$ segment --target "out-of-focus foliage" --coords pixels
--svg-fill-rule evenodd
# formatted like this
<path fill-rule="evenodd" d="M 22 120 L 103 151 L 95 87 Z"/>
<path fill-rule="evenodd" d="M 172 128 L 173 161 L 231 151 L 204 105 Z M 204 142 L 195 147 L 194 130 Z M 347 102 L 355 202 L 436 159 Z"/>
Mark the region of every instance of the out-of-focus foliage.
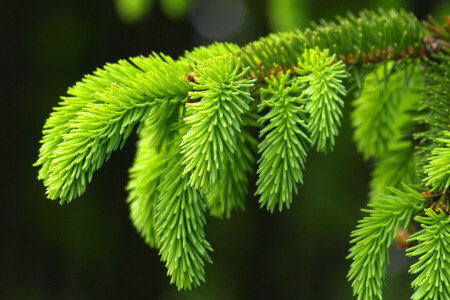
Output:
<path fill-rule="evenodd" d="M 153 0 L 115 0 L 116 9 L 119 17 L 121 21 L 127 24 L 131 24 L 139 22 L 149 15 L 152 9 Z"/>
<path fill-rule="evenodd" d="M 161 0 L 160 3 L 161 8 L 164 13 L 169 19 L 174 20 L 178 20 L 184 17 L 185 17 L 189 10 L 192 0 Z"/>
<path fill-rule="evenodd" d="M 116 9 L 119 17 L 122 22 L 126 24 L 135 24 L 141 22 L 148 17 L 154 8 L 152 7 L 156 4 L 159 4 L 166 17 L 172 20 L 178 20 L 185 17 L 189 10 L 192 0 L 160 0 L 159 3 L 154 3 L 154 0 L 115 0 Z"/>
<path fill-rule="evenodd" d="M 310 4 L 308 0 L 269 0 L 267 3 L 267 8 L 268 20 L 270 28 L 274 31 L 285 31 L 292 30 L 298 28 L 300 29 L 306 27 L 306 26 L 310 20 Z"/>

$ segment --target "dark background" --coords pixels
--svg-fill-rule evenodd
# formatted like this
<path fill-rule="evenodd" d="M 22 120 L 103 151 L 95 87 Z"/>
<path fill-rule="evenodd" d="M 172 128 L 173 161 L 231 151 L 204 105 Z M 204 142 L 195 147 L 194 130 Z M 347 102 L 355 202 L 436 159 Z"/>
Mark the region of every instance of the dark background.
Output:
<path fill-rule="evenodd" d="M 206 236 L 215 250 L 211 256 L 214 263 L 206 266 L 207 282 L 195 291 L 179 292 L 171 285 L 156 250 L 150 249 L 135 231 L 128 217 L 125 187 L 127 180 L 127 171 L 133 160 L 136 136 L 132 136 L 123 150 L 115 154 L 94 177 L 84 196 L 65 206 L 46 199 L 44 186 L 36 178 L 38 170 L 31 165 L 37 159 L 42 126 L 61 95 L 81 77 L 108 62 L 159 50 L 174 57 L 195 46 L 223 40 L 244 44 L 272 31 L 303 27 L 310 21 L 367 8 L 398 6 L 411 10 L 422 20 L 430 12 L 439 20 L 444 13 L 449 13 L 449 3 L 444 1 L 376 1 L 344 0 L 337 1 L 275 0 L 191 1 L 185 9 L 177 10 L 186 0 L 155 2 L 144 15 L 127 16 L 122 9 L 118 16 L 114 0 L 2 1 L 0 11 L 0 49 L 2 116 L 1 162 L 2 200 L 0 216 L 0 299 L 351 299 L 351 288 L 345 277 L 350 264 L 346 258 L 349 246 L 349 235 L 362 215 L 359 209 L 366 204 L 371 166 L 357 153 L 352 140 L 348 105 L 335 151 L 325 156 L 311 151 L 308 158 L 303 187 L 290 210 L 272 214 L 259 209 L 256 198 L 249 196 L 246 212 L 233 213 L 230 220 L 218 220 L 207 216 Z M 401 252 L 394 250 L 388 275 L 384 299 L 409 299 L 411 292 L 409 285 L 412 278 L 407 272 L 409 262 Z"/>

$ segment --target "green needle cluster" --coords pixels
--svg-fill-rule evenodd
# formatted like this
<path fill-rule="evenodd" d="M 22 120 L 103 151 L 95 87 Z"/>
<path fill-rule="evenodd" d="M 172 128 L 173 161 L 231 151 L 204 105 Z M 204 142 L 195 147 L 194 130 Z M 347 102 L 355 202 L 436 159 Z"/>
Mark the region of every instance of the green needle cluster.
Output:
<path fill-rule="evenodd" d="M 366 215 L 353 231 L 349 258 L 352 262 L 348 276 L 357 299 L 381 299 L 389 257 L 389 248 L 400 230 L 407 231 L 414 219 L 423 227 L 408 240 L 418 244 L 406 251 L 409 256 L 420 257 L 411 267 L 410 272 L 419 276 L 411 283 L 415 291 L 411 299 L 448 299 L 450 276 L 448 253 L 450 210 L 450 75 L 449 26 L 440 27 L 436 24 L 424 26 L 411 14 L 401 10 L 365 11 L 355 15 L 349 13 L 334 20 L 313 23 L 308 29 L 272 34 L 241 47 L 235 44 L 218 42 L 193 49 L 177 59 L 154 53 L 107 64 L 71 87 L 53 111 L 44 126 L 37 166 L 49 198 L 66 203 L 82 195 L 94 174 L 110 157 L 114 151 L 124 146 L 128 137 L 136 131 L 139 135 L 135 160 L 129 172 L 128 199 L 131 219 L 137 231 L 150 246 L 157 249 L 171 279 L 178 289 L 193 289 L 205 281 L 205 264 L 209 262 L 212 249 L 205 236 L 206 213 L 219 218 L 229 218 L 234 210 L 244 210 L 251 180 L 255 175 L 260 206 L 272 212 L 290 208 L 302 185 L 308 151 L 312 149 L 326 153 L 334 149 L 344 115 L 344 102 L 349 102 L 356 146 L 364 158 L 373 164 L 369 209 L 362 210 Z"/>

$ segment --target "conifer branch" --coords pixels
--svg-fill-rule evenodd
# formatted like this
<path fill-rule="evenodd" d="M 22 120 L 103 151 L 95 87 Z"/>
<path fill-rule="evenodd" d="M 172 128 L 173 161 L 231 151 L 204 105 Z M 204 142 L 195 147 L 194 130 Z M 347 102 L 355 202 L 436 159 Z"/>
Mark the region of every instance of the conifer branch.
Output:
<path fill-rule="evenodd" d="M 360 221 L 356 229 L 351 234 L 353 245 L 347 258 L 353 259 L 352 265 L 348 274 L 348 278 L 352 283 L 354 294 L 360 299 L 382 299 L 382 289 L 385 283 L 385 276 L 387 267 L 389 263 L 389 247 L 394 239 L 399 228 L 407 228 L 412 216 L 414 212 L 421 210 L 424 206 L 426 201 L 421 194 L 404 185 L 404 192 L 391 188 L 392 195 L 380 195 L 375 202 L 368 205 L 369 209 L 361 211 L 370 214 Z"/>
<path fill-rule="evenodd" d="M 329 50 L 325 49 L 321 53 L 317 47 L 316 49 L 305 50 L 298 64 L 299 68 L 295 69 L 297 73 L 303 75 L 302 80 L 309 85 L 304 92 L 309 99 L 306 106 L 306 109 L 310 116 L 308 123 L 312 146 L 317 145 L 317 151 L 322 152 L 326 152 L 334 148 L 335 140 L 341 123 L 342 113 L 344 103 L 341 97 L 346 95 L 345 87 L 341 83 L 347 76 L 343 63 L 340 61 L 336 62 L 336 55 L 329 56 Z"/>
<path fill-rule="evenodd" d="M 133 77 L 142 71 L 135 67 L 126 60 L 119 60 L 118 64 L 108 64 L 102 69 L 97 69 L 93 75 L 86 75 L 84 79 L 71 88 L 67 92 L 69 96 L 60 98 L 64 101 L 59 103 L 60 106 L 56 107 L 44 125 L 43 136 L 41 143 L 39 158 L 34 166 L 41 166 L 38 178 L 44 180 L 48 175 L 52 156 L 58 145 L 63 139 L 63 135 L 69 133 L 70 129 L 69 124 L 88 103 L 94 103 L 98 101 L 95 97 L 95 93 L 103 91 L 111 86 L 115 86 L 125 80 L 129 77 Z"/>
<path fill-rule="evenodd" d="M 270 80 L 266 79 L 269 88 L 260 91 L 266 98 L 259 106 L 259 111 L 267 107 L 271 110 L 260 119 L 261 124 L 269 123 L 260 131 L 260 137 L 264 136 L 263 140 L 258 146 L 261 157 L 258 162 L 259 166 L 257 173 L 258 177 L 256 195 L 261 195 L 259 202 L 272 212 L 278 204 L 280 212 L 285 204 L 288 209 L 292 201 L 292 192 L 297 193 L 297 184 L 303 182 L 302 171 L 305 166 L 307 151 L 311 142 L 307 134 L 306 111 L 304 105 L 306 101 L 302 96 L 306 85 L 299 79 L 290 79 L 290 72 L 280 74 L 279 80 L 272 76 Z"/>
<path fill-rule="evenodd" d="M 212 251 L 210 244 L 205 240 L 204 224 L 206 223 L 204 213 L 208 204 L 202 193 L 188 184 L 188 176 L 183 177 L 183 168 L 182 163 L 184 159 L 180 152 L 179 147 L 175 147 L 168 158 L 168 163 L 164 171 L 164 175 L 158 188 L 159 194 L 156 206 L 156 229 L 158 242 L 158 246 L 160 250 L 161 260 L 165 262 L 167 269 L 167 273 L 171 278 L 171 283 L 175 283 L 179 290 L 195 288 L 205 281 L 205 273 L 204 268 L 205 262 L 212 262 L 207 251 Z"/>
<path fill-rule="evenodd" d="M 354 138 L 364 157 L 377 159 L 371 185 L 371 201 L 365 217 L 354 232 L 349 256 L 353 261 L 348 277 L 358 299 L 381 299 L 386 269 L 389 262 L 388 249 L 399 230 L 408 226 L 414 213 L 424 229 L 409 239 L 420 243 L 408 252 L 410 256 L 422 256 L 410 271 L 419 274 L 413 285 L 416 290 L 413 299 L 448 297 L 449 268 L 444 247 L 447 242 L 450 175 L 450 76 L 449 27 L 441 27 L 434 23 L 422 25 L 413 15 L 401 10 L 362 11 L 356 16 L 350 13 L 333 21 L 321 21 L 304 30 L 273 34 L 242 47 L 229 43 L 217 43 L 187 51 L 177 61 L 160 53 L 105 65 L 68 90 L 68 94 L 50 116 L 44 128 L 39 157 L 35 165 L 40 167 L 38 178 L 44 181 L 49 198 L 67 202 L 81 195 L 94 174 L 118 147 L 122 147 L 136 126 L 140 135 L 135 162 L 130 171 L 129 194 L 130 216 L 137 230 L 149 245 L 158 248 L 172 282 L 180 289 L 192 289 L 205 281 L 204 262 L 211 262 L 208 252 L 213 250 L 205 238 L 205 212 L 209 207 L 211 215 L 228 218 L 233 209 L 243 209 L 253 162 L 258 161 L 257 194 L 260 204 L 270 210 L 289 208 L 302 180 L 308 148 L 315 146 L 319 152 L 332 151 L 339 131 L 346 94 L 357 88 L 352 119 L 355 130 Z M 402 192 L 398 190 L 401 184 L 417 184 L 414 188 L 404 185 Z M 408 246 L 404 233 L 398 241 Z M 260 126 L 259 142 L 253 132 Z"/>
<path fill-rule="evenodd" d="M 221 218 L 225 217 L 230 219 L 231 211 L 234 209 L 244 210 L 245 197 L 248 191 L 248 179 L 253 168 L 255 157 L 256 149 L 258 142 L 250 133 L 247 129 L 242 128 L 241 134 L 237 135 L 236 150 L 232 160 L 229 160 L 224 167 L 223 176 L 217 183 L 211 187 L 211 191 L 208 192 L 207 197 L 210 207 L 210 214 L 217 217 Z M 248 123 L 255 122 L 252 118 L 258 117 L 247 114 L 243 116 L 243 127 Z"/>
<path fill-rule="evenodd" d="M 419 99 L 419 95 L 418 90 L 421 84 L 419 71 L 414 70 L 414 65 L 399 66 L 392 62 L 380 66 L 375 72 L 365 76 L 365 82 L 360 97 L 353 102 L 354 110 L 352 113 L 352 124 L 355 128 L 354 135 L 354 139 L 357 144 L 359 151 L 363 154 L 365 159 L 372 157 L 380 159 L 388 151 L 391 141 L 395 141 L 401 139 L 401 128 L 413 118 L 404 112 L 414 107 Z"/>
<path fill-rule="evenodd" d="M 302 32 L 298 30 L 292 32 L 272 34 L 244 47 L 241 53 L 245 60 L 245 64 L 251 67 L 256 77 L 265 77 L 269 76 L 268 72 L 274 64 L 283 68 L 296 64 L 298 59 L 306 49 L 328 49 L 347 65 L 360 66 L 366 64 L 375 64 L 382 61 L 393 59 L 397 60 L 401 59 L 421 57 L 429 55 L 423 38 L 427 33 L 415 16 L 402 10 L 391 10 L 387 12 L 381 9 L 377 11 L 363 11 L 357 16 L 349 13 L 344 17 L 337 17 L 335 22 L 322 20 L 318 23 L 313 23 L 311 27 Z"/>
<path fill-rule="evenodd" d="M 432 59 L 424 58 L 425 72 L 425 84 L 422 93 L 422 99 L 419 103 L 415 120 L 420 130 L 415 131 L 414 138 L 418 141 L 417 154 L 422 157 L 422 161 L 419 167 L 419 173 L 425 176 L 423 168 L 427 163 L 427 158 L 436 145 L 435 140 L 446 137 L 442 135 L 445 131 L 450 131 L 450 78 L 449 74 L 450 64 L 450 49 L 443 49 L 441 53 L 434 55 Z"/>
<path fill-rule="evenodd" d="M 130 217 L 136 229 L 151 247 L 156 247 L 157 245 L 155 217 L 156 205 L 158 194 L 157 188 L 164 172 L 167 158 L 167 154 L 165 150 L 158 152 L 152 142 L 155 132 L 154 127 L 146 126 L 141 130 L 135 160 L 133 165 L 130 169 L 129 182 L 127 186 L 129 193 L 127 201 L 130 207 Z"/>
<path fill-rule="evenodd" d="M 428 159 L 429 163 L 424 166 L 424 171 L 427 176 L 424 180 L 427 185 L 432 187 L 432 191 L 440 191 L 446 193 L 450 185 L 450 131 L 446 131 L 442 134 L 448 138 L 444 139 L 437 139 L 435 142 L 442 143 L 444 147 L 437 147 L 433 149 L 429 158 Z"/>
<path fill-rule="evenodd" d="M 423 229 L 414 234 L 410 237 L 409 241 L 419 243 L 411 248 L 407 249 L 407 256 L 420 256 L 419 260 L 410 267 L 410 273 L 415 274 L 419 274 L 415 280 L 411 284 L 415 291 L 411 299 L 415 300 L 428 299 L 450 299 L 450 247 L 450 216 L 440 208 L 437 213 L 429 208 L 425 210 L 425 216 L 416 216 L 415 220 L 420 223 Z"/>
<path fill-rule="evenodd" d="M 220 167 L 233 157 L 236 147 L 236 136 L 240 131 L 242 120 L 241 115 L 249 110 L 248 102 L 254 101 L 247 90 L 253 86 L 254 80 L 245 78 L 248 69 L 241 70 L 241 60 L 228 55 L 220 56 L 206 60 L 203 65 L 197 66 L 193 71 L 198 75 L 194 79 L 198 82 L 192 84 L 194 90 L 188 94 L 191 99 L 201 99 L 201 101 L 187 104 L 187 116 L 184 120 L 190 127 L 188 132 L 184 136 L 181 145 L 185 159 L 182 164 L 186 166 L 182 176 L 190 172 L 189 184 L 197 189 L 210 184 L 214 184 L 221 175 Z"/>
<path fill-rule="evenodd" d="M 401 183 L 412 184 L 419 184 L 420 181 L 416 173 L 416 167 L 418 160 L 415 154 L 414 147 L 410 141 L 399 141 L 395 142 L 391 142 L 390 148 L 384 154 L 382 158 L 376 163 L 375 168 L 372 174 L 372 179 L 370 183 L 370 199 L 373 200 L 378 196 L 388 192 L 388 187 L 401 188 Z"/>
<path fill-rule="evenodd" d="M 57 148 L 49 158 L 51 160 L 43 182 L 47 187 L 47 192 L 50 199 L 58 199 L 62 202 L 69 201 L 83 193 L 94 172 L 101 167 L 104 161 L 109 159 L 112 152 L 123 145 L 137 123 L 148 118 L 152 113 L 157 113 L 159 108 L 165 103 L 170 102 L 179 103 L 186 99 L 189 86 L 182 75 L 176 62 L 166 57 L 151 57 L 147 59 L 139 58 L 137 64 L 144 69 L 148 68 L 152 70 L 145 73 L 137 73 L 134 77 L 125 79 L 120 84 L 113 84 L 101 91 L 95 93 L 96 102 L 91 102 L 85 105 L 68 124 L 68 131 L 63 134 Z"/>

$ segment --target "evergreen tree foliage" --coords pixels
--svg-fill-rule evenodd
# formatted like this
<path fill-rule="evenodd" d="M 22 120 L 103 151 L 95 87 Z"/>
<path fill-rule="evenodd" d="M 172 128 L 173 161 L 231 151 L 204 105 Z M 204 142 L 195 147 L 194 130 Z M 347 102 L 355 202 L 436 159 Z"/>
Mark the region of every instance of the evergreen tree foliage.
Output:
<path fill-rule="evenodd" d="M 196 82 L 192 83 L 194 91 L 188 93 L 191 100 L 200 99 L 202 101 L 186 103 L 187 116 L 184 120 L 190 127 L 189 131 L 183 136 L 182 147 L 182 152 L 185 156 L 183 163 L 185 167 L 183 175 L 192 171 L 189 180 L 190 185 L 199 188 L 209 184 L 214 184 L 220 176 L 219 171 L 222 165 L 231 160 L 236 148 L 236 137 L 240 130 L 242 119 L 241 115 L 249 110 L 248 102 L 254 101 L 247 90 L 252 87 L 255 80 L 244 78 L 249 69 L 247 68 L 241 71 L 241 61 L 229 55 L 207 59 L 204 64 L 194 69 Z"/>
<path fill-rule="evenodd" d="M 205 238 L 204 225 L 206 223 L 204 213 L 208 205 L 207 201 L 200 190 L 195 189 L 188 184 L 189 176 L 182 176 L 183 168 L 182 163 L 184 159 L 177 146 L 171 151 L 165 173 L 158 188 L 159 194 L 156 206 L 156 230 L 158 242 L 158 247 L 160 250 L 161 260 L 165 262 L 168 270 L 168 275 L 171 276 L 171 283 L 176 283 L 178 289 L 190 289 L 199 285 L 205 280 L 204 271 L 204 266 L 205 262 L 211 262 L 208 252 L 213 250 Z"/>
<path fill-rule="evenodd" d="M 450 251 L 449 245 L 450 241 L 450 219 L 447 213 L 440 209 L 436 212 L 429 208 L 426 208 L 424 216 L 418 216 L 414 219 L 420 224 L 423 229 L 410 237 L 411 241 L 418 242 L 418 245 L 408 249 L 408 256 L 420 256 L 419 260 L 411 266 L 410 271 L 413 274 L 420 273 L 412 283 L 415 292 L 412 296 L 412 300 L 429 299 L 446 299 L 450 298 L 450 283 L 449 281 L 450 263 L 449 259 Z"/>
<path fill-rule="evenodd" d="M 308 75 L 303 77 L 304 81 L 308 83 L 308 87 L 304 91 L 307 96 L 310 100 L 306 105 L 306 109 L 310 116 L 308 123 L 311 138 L 311 142 L 313 146 L 317 144 L 317 151 L 321 152 L 325 152 L 334 148 L 335 138 L 338 134 L 338 130 L 342 116 L 342 109 L 344 103 L 341 97 L 346 95 L 345 87 L 342 84 L 342 79 L 347 78 L 344 65 L 341 60 L 336 62 L 336 55 L 329 56 L 329 50 L 326 49 L 321 52 L 317 48 L 306 50 L 298 64 L 299 68 L 295 70 L 302 75 Z"/>
<path fill-rule="evenodd" d="M 372 199 L 387 192 L 389 187 L 400 188 L 402 183 L 416 184 L 420 181 L 416 173 L 417 157 L 416 159 L 414 148 L 412 145 L 411 141 L 405 141 L 390 142 L 389 150 L 385 153 L 375 165 L 372 175 L 372 179 L 370 183 L 370 198 Z"/>
<path fill-rule="evenodd" d="M 426 201 L 421 194 L 406 186 L 404 192 L 391 188 L 392 195 L 380 195 L 375 202 L 369 204 L 369 210 L 362 210 L 370 215 L 360 221 L 356 229 L 352 233 L 353 240 L 350 242 L 355 244 L 350 250 L 350 254 L 347 258 L 352 258 L 353 262 L 348 277 L 353 281 L 352 286 L 359 299 L 382 299 L 382 288 L 384 284 L 387 267 L 389 263 L 389 247 L 394 239 L 397 231 L 401 228 L 407 228 L 414 212 L 422 209 Z"/>
<path fill-rule="evenodd" d="M 302 171 L 305 166 L 306 156 L 310 141 L 307 135 L 306 110 L 303 105 L 305 101 L 302 97 L 302 91 L 306 88 L 299 78 L 290 80 L 290 71 L 280 74 L 279 79 L 272 75 L 270 79 L 266 78 L 268 88 L 261 91 L 262 95 L 267 97 L 260 105 L 260 110 L 269 107 L 270 111 L 260 119 L 261 124 L 267 123 L 259 134 L 265 137 L 258 146 L 261 157 L 258 162 L 259 166 L 257 173 L 259 174 L 257 195 L 261 195 L 260 203 L 272 212 L 278 204 L 280 212 L 285 204 L 288 209 L 292 201 L 292 192 L 297 193 L 297 184 L 303 182 Z"/>
<path fill-rule="evenodd" d="M 166 151 L 162 151 L 158 152 L 152 144 L 154 128 L 147 125 L 140 133 L 140 139 L 137 146 L 137 150 L 134 164 L 130 170 L 130 179 L 127 188 L 129 195 L 127 201 L 130 207 L 130 217 L 134 224 L 137 230 L 148 244 L 152 247 L 156 247 L 157 243 L 155 225 L 155 208 L 158 196 L 157 188 L 159 184 L 160 178 L 165 169 L 166 157 Z"/>
<path fill-rule="evenodd" d="M 90 102 L 97 102 L 94 98 L 94 94 L 104 90 L 114 83 L 120 82 L 126 78 L 134 76 L 141 71 L 134 67 L 127 60 L 121 60 L 116 64 L 108 64 L 102 69 L 97 69 L 93 75 L 86 75 L 84 79 L 68 90 L 68 97 L 62 97 L 63 101 L 59 103 L 60 106 L 56 107 L 48 119 L 44 127 L 44 136 L 41 142 L 40 154 L 36 165 L 42 165 L 38 178 L 42 180 L 48 177 L 52 154 L 57 148 L 59 143 L 63 140 L 63 135 L 70 132 L 69 122 L 76 117 L 79 112 Z"/>
<path fill-rule="evenodd" d="M 35 165 L 42 165 L 40 176 L 47 188 L 47 194 L 50 199 L 60 199 L 61 202 L 70 201 L 84 192 L 87 184 L 92 178 L 93 173 L 100 168 L 104 161 L 109 159 L 112 152 L 123 145 L 137 123 L 148 118 L 151 112 L 158 113 L 169 102 L 178 103 L 185 99 L 189 86 L 180 70 L 177 62 L 165 56 L 152 55 L 146 59 L 140 57 L 133 60 L 134 65 L 122 62 L 118 66 L 106 68 L 107 72 L 98 71 L 95 77 L 91 76 L 70 90 L 70 94 L 75 96 L 62 103 L 62 109 L 57 108 L 47 123 L 42 142 L 40 159 Z M 134 76 L 123 78 L 121 82 L 111 82 L 121 69 L 123 74 L 125 68 L 130 75 L 134 71 Z M 103 82 L 102 86 L 96 82 Z"/>
<path fill-rule="evenodd" d="M 431 58 L 424 57 L 425 75 L 425 81 L 422 96 L 417 113 L 416 119 L 417 125 L 423 130 L 418 130 L 414 134 L 414 138 L 419 142 L 419 146 L 417 147 L 418 153 L 422 158 L 419 172 L 424 176 L 423 166 L 426 164 L 426 159 L 432 150 L 436 146 L 435 141 L 441 138 L 445 138 L 444 133 L 450 130 L 450 98 L 450 84 L 449 73 L 450 65 L 449 52 L 448 47 L 442 49 L 441 53 L 435 55 Z"/>
<path fill-rule="evenodd" d="M 377 69 L 374 73 L 368 74 L 365 78 L 364 88 L 359 98 L 353 102 L 355 108 L 352 114 L 352 121 L 355 128 L 354 137 L 359 151 L 363 153 L 364 157 L 367 159 L 371 157 L 380 158 L 388 151 L 390 142 L 395 141 L 401 132 L 401 126 L 405 121 L 405 117 L 411 121 L 412 116 L 408 116 L 402 106 L 408 105 L 407 110 L 419 101 L 417 87 L 420 83 L 420 73 L 412 71 L 414 64 L 410 67 L 396 66 L 394 62 L 390 61 Z M 416 78 L 410 78 L 415 75 Z"/>
<path fill-rule="evenodd" d="M 217 217 L 221 218 L 225 217 L 230 218 L 232 209 L 244 210 L 245 199 L 247 192 L 248 178 L 254 167 L 256 149 L 258 142 L 250 133 L 247 129 L 243 128 L 241 134 L 237 136 L 236 146 L 236 150 L 232 160 L 227 161 L 227 163 L 224 167 L 224 174 L 217 184 L 212 187 L 207 196 L 210 207 L 210 214 Z M 243 125 L 256 127 L 259 126 L 255 123 L 258 116 L 256 115 L 245 114 L 243 117 Z"/>
<path fill-rule="evenodd" d="M 432 187 L 432 190 L 437 190 L 446 193 L 450 185 L 450 133 L 448 130 L 443 133 L 448 138 L 444 139 L 436 139 L 436 143 L 437 142 L 443 143 L 443 147 L 437 147 L 432 150 L 431 155 L 428 159 L 429 163 L 424 166 L 424 170 L 427 176 L 425 179 L 426 184 Z"/>
<path fill-rule="evenodd" d="M 411 283 L 415 290 L 412 299 L 448 299 L 450 275 L 447 248 L 449 216 L 450 152 L 449 17 L 446 26 L 422 24 L 411 14 L 401 10 L 377 10 L 339 16 L 333 21 L 314 23 L 306 30 L 272 34 L 241 47 L 230 43 L 217 43 L 192 49 L 176 60 L 162 54 L 136 57 L 106 65 L 73 86 L 51 114 L 44 127 L 39 157 L 35 165 L 40 167 L 38 177 L 46 185 L 48 197 L 64 203 L 82 195 L 94 174 L 118 147 L 122 147 L 135 129 L 139 134 L 135 161 L 130 170 L 129 193 L 130 218 L 139 233 L 150 246 L 158 249 L 172 282 L 180 289 L 193 289 L 205 281 L 205 264 L 211 261 L 209 254 L 212 249 L 205 236 L 206 212 L 216 217 L 229 218 L 233 210 L 244 210 L 250 178 L 255 171 L 260 206 L 272 212 L 289 208 L 302 183 L 308 150 L 315 148 L 319 152 L 332 151 L 342 122 L 344 102 L 357 98 L 350 103 L 355 142 L 363 157 L 374 164 L 368 208 L 353 234 L 349 258 L 352 262 L 348 276 L 357 299 L 381 299 L 389 260 L 389 248 L 400 230 L 412 232 L 413 219 L 423 227 L 404 244 L 418 243 L 407 251 L 408 256 L 421 257 L 411 267 L 410 272 L 419 276 Z"/>

